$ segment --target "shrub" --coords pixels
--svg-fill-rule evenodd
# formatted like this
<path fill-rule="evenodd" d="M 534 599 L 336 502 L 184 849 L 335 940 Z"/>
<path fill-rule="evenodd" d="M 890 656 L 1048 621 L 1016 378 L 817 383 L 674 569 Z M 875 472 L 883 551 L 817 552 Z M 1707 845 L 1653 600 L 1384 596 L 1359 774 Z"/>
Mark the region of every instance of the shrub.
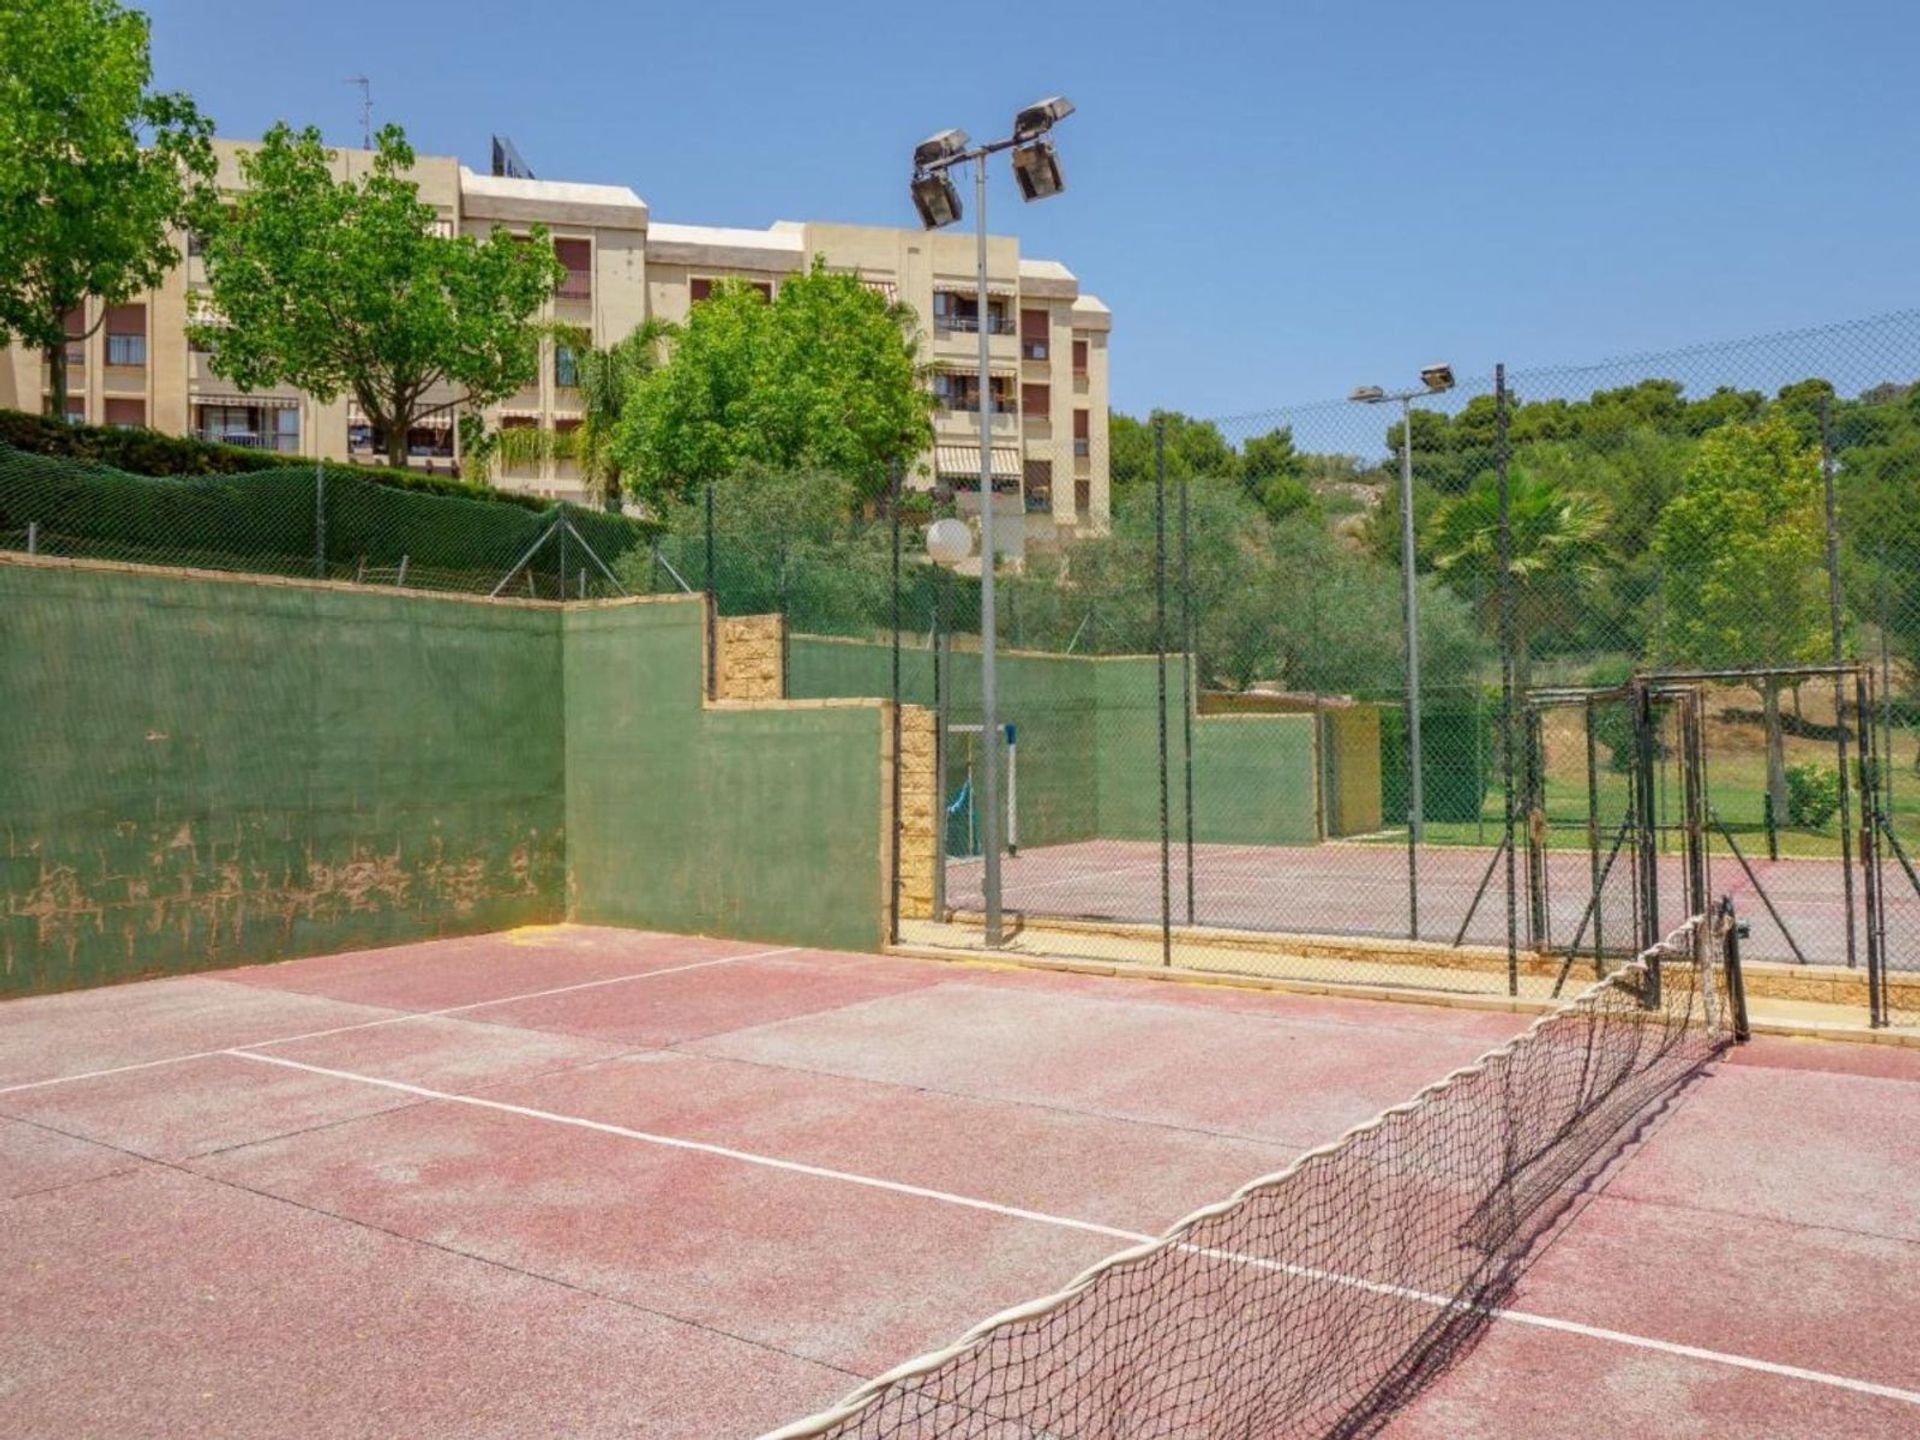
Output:
<path fill-rule="evenodd" d="M 80 425 L 19 411 L 0 409 L 0 444 L 31 453 L 85 461 L 137 475 L 152 477 L 202 477 L 212 475 L 237 475 L 313 464 L 298 457 L 170 435 L 149 429 Z M 538 512 L 549 508 L 552 502 L 543 497 L 473 484 L 454 477 L 372 466 L 344 466 L 329 461 L 329 470 L 343 470 L 376 484 L 423 493 L 510 504 Z"/>
<path fill-rule="evenodd" d="M 1786 773 L 1788 800 L 1788 820 L 1790 824 L 1816 830 L 1823 828 L 1839 808 L 1840 796 L 1840 781 L 1837 768 L 1815 763 L 1803 763 L 1787 766 Z"/>

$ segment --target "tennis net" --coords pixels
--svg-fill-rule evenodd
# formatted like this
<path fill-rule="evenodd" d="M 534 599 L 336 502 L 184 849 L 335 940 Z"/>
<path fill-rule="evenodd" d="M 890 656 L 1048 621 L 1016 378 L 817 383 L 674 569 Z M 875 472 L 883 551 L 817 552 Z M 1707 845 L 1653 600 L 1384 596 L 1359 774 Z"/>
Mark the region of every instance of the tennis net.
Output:
<path fill-rule="evenodd" d="M 765 1440 L 1120 1440 L 1138 1437 L 1353 1436 L 1372 1433 L 1485 1322 L 1533 1246 L 1613 1158 L 1632 1132 L 1735 1037 L 1739 983 L 1729 980 L 1730 911 L 1694 920 L 1500 1047 L 1321 1148 L 1176 1223 L 1161 1238 L 1100 1262 L 1062 1291 L 988 1319 L 953 1344 L 880 1375 L 830 1410 L 775 1432 Z"/>

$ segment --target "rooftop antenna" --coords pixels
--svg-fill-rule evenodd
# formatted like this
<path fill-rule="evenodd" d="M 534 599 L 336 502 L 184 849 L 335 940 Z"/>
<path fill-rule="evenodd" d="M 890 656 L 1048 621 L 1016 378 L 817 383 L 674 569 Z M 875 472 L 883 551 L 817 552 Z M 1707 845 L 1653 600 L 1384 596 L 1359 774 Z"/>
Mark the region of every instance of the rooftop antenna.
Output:
<path fill-rule="evenodd" d="M 373 148 L 371 122 L 372 113 L 371 90 L 371 80 L 363 75 L 347 78 L 344 83 L 358 86 L 361 91 L 361 123 L 363 134 L 363 148 L 370 150 Z"/>

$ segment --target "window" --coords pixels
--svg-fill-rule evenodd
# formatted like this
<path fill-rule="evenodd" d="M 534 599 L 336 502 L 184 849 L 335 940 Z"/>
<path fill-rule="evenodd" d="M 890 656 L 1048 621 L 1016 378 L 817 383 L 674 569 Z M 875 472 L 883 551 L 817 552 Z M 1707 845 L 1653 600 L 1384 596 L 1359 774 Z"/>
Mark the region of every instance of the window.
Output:
<path fill-rule="evenodd" d="M 573 350 L 565 345 L 557 345 L 554 350 L 553 359 L 553 384 L 559 388 L 575 388 L 578 384 L 577 360 Z"/>
<path fill-rule="evenodd" d="M 1026 383 L 1021 386 L 1021 409 L 1027 416 L 1044 419 L 1050 418 L 1050 385 L 1043 383 Z"/>
<path fill-rule="evenodd" d="M 1074 453 L 1076 457 L 1086 457 L 1090 455 L 1090 411 L 1086 409 L 1076 409 L 1074 413 Z"/>
<path fill-rule="evenodd" d="M 565 268 L 565 272 L 556 284 L 556 296 L 565 299 L 590 299 L 592 294 L 592 248 L 589 240 L 577 238 L 563 238 L 554 240 L 554 254 Z"/>
<path fill-rule="evenodd" d="M 1075 506 L 1077 517 L 1083 521 L 1089 516 L 1091 495 L 1091 481 L 1086 479 L 1075 479 Z"/>
<path fill-rule="evenodd" d="M 1089 341 L 1076 337 L 1072 342 L 1072 368 L 1075 376 L 1084 376 L 1088 373 L 1089 363 Z"/>
<path fill-rule="evenodd" d="M 1020 318 L 1021 352 L 1024 360 L 1044 361 L 1049 358 L 1050 319 L 1048 312 L 1041 310 L 1022 310 Z"/>
<path fill-rule="evenodd" d="M 106 425 L 117 428 L 134 428 L 143 426 L 145 422 L 145 403 L 142 399 L 108 397 L 104 403 L 103 420 Z"/>
<path fill-rule="evenodd" d="M 106 333 L 106 364 L 120 366 L 140 366 L 146 364 L 146 307 L 140 304 L 109 307 L 103 320 Z"/>
<path fill-rule="evenodd" d="M 87 325 L 84 307 L 77 307 L 67 313 L 64 319 L 64 333 L 69 340 L 83 339 L 86 333 Z"/>
<path fill-rule="evenodd" d="M 1051 510 L 1052 462 L 1045 459 L 1029 459 L 1024 462 L 1025 509 L 1030 512 L 1045 512 Z"/>

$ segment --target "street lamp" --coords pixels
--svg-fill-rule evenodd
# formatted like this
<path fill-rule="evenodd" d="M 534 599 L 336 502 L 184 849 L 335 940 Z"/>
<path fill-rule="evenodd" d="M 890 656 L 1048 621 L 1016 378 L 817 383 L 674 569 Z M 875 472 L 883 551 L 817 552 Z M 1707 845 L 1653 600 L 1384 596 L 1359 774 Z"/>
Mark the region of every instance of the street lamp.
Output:
<path fill-rule="evenodd" d="M 978 351 L 978 379 L 982 658 L 982 822 L 984 941 L 991 948 L 1002 944 L 1002 903 L 996 655 L 995 568 L 992 412 L 986 210 L 986 160 L 991 154 L 1010 149 L 1015 178 L 1026 201 L 1042 199 L 1061 192 L 1065 182 L 1049 136 L 1054 126 L 1075 110 L 1067 98 L 1055 95 L 1018 111 L 1010 136 L 973 147 L 965 130 L 941 130 L 914 147 L 911 197 L 924 226 L 931 231 L 959 221 L 963 212 L 950 170 L 970 160 L 974 166 Z"/>
<path fill-rule="evenodd" d="M 1417 851 L 1425 833 L 1421 757 L 1421 708 L 1414 520 L 1413 513 L 1411 412 L 1413 400 L 1452 389 L 1455 382 L 1451 366 L 1439 362 L 1420 369 L 1421 388 L 1391 393 L 1378 385 L 1357 386 L 1349 399 L 1362 404 L 1400 403 L 1402 411 L 1400 486 L 1401 554 L 1406 658 L 1405 694 L 1407 744 L 1409 820 L 1408 845 L 1410 938 L 1419 939 Z"/>

